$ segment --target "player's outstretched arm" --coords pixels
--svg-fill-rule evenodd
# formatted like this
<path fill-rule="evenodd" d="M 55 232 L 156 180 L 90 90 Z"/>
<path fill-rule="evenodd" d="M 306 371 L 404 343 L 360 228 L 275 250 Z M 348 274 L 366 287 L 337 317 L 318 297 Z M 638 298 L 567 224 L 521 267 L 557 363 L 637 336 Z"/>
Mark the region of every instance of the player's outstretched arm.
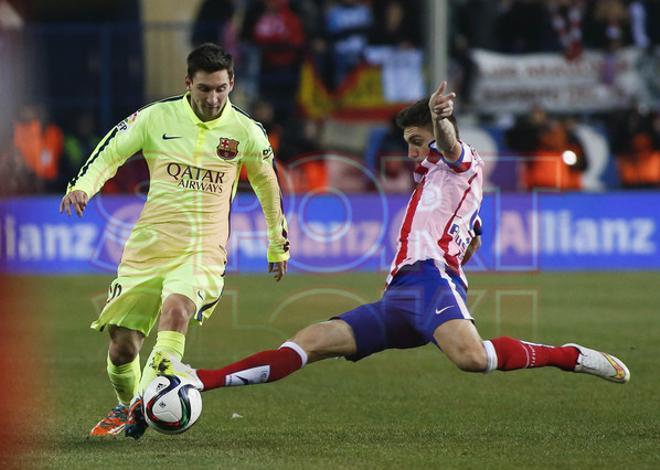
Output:
<path fill-rule="evenodd" d="M 70 215 L 70 206 L 73 205 L 78 215 L 81 216 L 89 199 L 98 192 L 108 179 L 112 178 L 116 173 L 118 168 L 130 157 L 142 149 L 145 137 L 145 129 L 148 114 L 146 110 L 141 112 L 136 112 L 109 131 L 96 147 L 74 178 L 69 182 L 66 193 L 60 205 L 60 212 L 66 211 Z"/>
<path fill-rule="evenodd" d="M 434 135 L 437 147 L 447 161 L 452 162 L 456 161 L 460 158 L 461 152 L 461 146 L 457 139 L 453 124 L 448 119 L 453 113 L 454 100 L 456 96 L 454 92 L 445 94 L 447 87 L 447 82 L 443 81 L 429 99 L 429 108 L 432 116 Z"/>
<path fill-rule="evenodd" d="M 63 197 L 60 204 L 59 212 L 61 213 L 66 212 L 67 216 L 71 216 L 71 208 L 72 206 L 76 213 L 81 218 L 87 205 L 89 198 L 85 192 L 81 190 L 74 190 Z"/>

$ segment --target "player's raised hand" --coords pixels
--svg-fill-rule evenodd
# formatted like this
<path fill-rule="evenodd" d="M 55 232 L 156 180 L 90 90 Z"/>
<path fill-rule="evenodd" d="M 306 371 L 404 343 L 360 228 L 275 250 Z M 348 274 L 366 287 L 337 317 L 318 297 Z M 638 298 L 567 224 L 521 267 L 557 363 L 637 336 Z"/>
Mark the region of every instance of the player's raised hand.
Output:
<path fill-rule="evenodd" d="M 274 279 L 278 282 L 284 277 L 287 271 L 287 261 L 283 261 L 279 262 L 273 263 L 268 263 L 268 273 L 274 273 Z"/>
<path fill-rule="evenodd" d="M 88 196 L 84 191 L 76 190 L 64 196 L 60 204 L 60 208 L 59 209 L 60 213 L 65 212 L 69 217 L 71 214 L 71 205 L 79 217 L 81 217 L 87 205 L 88 201 Z"/>
<path fill-rule="evenodd" d="M 452 92 L 445 95 L 447 88 L 447 81 L 442 81 L 439 86 L 429 99 L 429 107 L 433 119 L 437 120 L 446 118 L 452 115 L 454 110 L 454 101 L 456 94 Z"/>

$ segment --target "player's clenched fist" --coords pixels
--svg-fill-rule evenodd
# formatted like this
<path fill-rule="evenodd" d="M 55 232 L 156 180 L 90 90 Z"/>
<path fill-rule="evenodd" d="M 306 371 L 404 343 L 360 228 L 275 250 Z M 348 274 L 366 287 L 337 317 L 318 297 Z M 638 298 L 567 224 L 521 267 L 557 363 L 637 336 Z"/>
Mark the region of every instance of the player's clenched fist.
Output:
<path fill-rule="evenodd" d="M 454 100 L 457 94 L 453 93 L 445 94 L 447 87 L 447 81 L 442 81 L 436 91 L 431 96 L 429 102 L 429 107 L 433 119 L 436 120 L 447 118 L 453 114 Z"/>
<path fill-rule="evenodd" d="M 76 190 L 64 196 L 60 204 L 60 213 L 66 211 L 67 215 L 71 216 L 71 205 L 75 210 L 75 211 L 80 218 L 82 216 L 88 202 L 88 196 L 84 191 Z"/>

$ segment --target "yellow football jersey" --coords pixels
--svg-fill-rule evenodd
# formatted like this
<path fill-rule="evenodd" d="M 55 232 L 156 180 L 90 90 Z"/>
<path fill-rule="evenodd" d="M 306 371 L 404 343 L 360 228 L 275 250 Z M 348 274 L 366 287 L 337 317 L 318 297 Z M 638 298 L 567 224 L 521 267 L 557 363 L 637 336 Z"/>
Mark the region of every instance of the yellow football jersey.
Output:
<path fill-rule="evenodd" d="M 203 122 L 193 112 L 187 94 L 162 100 L 148 105 L 121 122 L 104 137 L 68 187 L 67 192 L 82 190 L 91 198 L 128 158 L 141 151 L 149 167 L 150 187 L 143 210 L 125 246 L 119 270 L 125 274 L 136 273 L 156 265 L 176 264 L 177 259 L 195 257 L 197 261 L 224 273 L 229 226 L 230 206 L 235 193 L 241 167 L 245 165 L 249 180 L 262 206 L 268 229 L 268 262 L 284 261 L 289 258 L 286 221 L 282 210 L 281 195 L 273 165 L 273 152 L 262 126 L 228 101 L 216 120 Z"/>

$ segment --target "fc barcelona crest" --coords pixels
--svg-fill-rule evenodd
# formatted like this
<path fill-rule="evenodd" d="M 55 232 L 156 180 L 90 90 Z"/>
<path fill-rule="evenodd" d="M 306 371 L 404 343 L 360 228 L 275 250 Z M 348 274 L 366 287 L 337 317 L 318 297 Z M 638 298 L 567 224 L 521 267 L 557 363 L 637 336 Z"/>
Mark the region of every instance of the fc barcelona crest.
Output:
<path fill-rule="evenodd" d="M 231 160 L 237 156 L 238 152 L 239 141 L 232 139 L 221 137 L 218 144 L 216 151 L 218 156 L 223 159 L 227 160 Z"/>

